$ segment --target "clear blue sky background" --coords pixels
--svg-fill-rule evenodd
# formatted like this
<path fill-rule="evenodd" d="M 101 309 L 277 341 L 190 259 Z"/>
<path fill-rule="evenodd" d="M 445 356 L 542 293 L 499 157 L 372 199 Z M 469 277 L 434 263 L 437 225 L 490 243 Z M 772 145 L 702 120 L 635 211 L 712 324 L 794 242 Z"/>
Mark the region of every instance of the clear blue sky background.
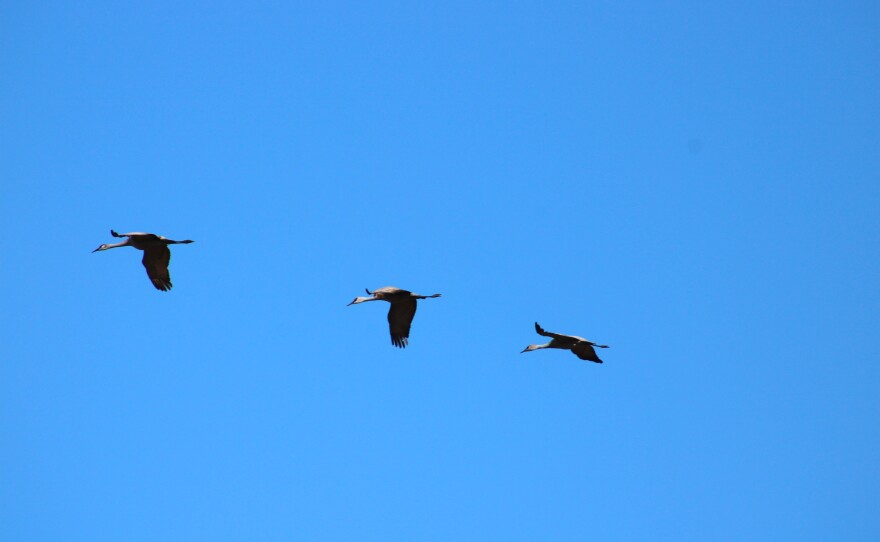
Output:
<path fill-rule="evenodd" d="M 0 539 L 5 541 L 472 540 L 877 540 L 880 536 L 880 375 L 878 261 L 880 234 L 880 9 L 876 2 L 645 2 L 549 3 L 438 3 L 146 2 L 6 2 L 0 10 L 0 235 L 2 307 L 0 388 Z M 173 292 L 153 290 L 133 248 L 91 254 L 113 228 L 197 240 L 172 249 Z M 362 290 L 387 284 L 444 297 L 421 302 L 407 350 L 391 347 L 383 303 L 345 307 Z M 518 352 L 537 337 L 533 323 L 610 344 L 603 366 L 584 362 L 563 351 Z"/>

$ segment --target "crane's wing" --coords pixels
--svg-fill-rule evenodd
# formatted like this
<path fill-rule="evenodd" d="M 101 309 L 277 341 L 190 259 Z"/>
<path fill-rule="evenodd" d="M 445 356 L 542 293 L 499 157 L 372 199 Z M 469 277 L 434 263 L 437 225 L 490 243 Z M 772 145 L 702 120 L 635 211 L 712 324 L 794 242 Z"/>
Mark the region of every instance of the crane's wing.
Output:
<path fill-rule="evenodd" d="M 541 328 L 537 321 L 535 324 L 536 332 L 540 335 L 548 337 L 551 337 L 555 339 L 566 340 L 577 339 L 576 337 L 548 332 Z"/>
<path fill-rule="evenodd" d="M 592 345 L 589 342 L 581 341 L 575 344 L 571 349 L 573 353 L 583 360 L 591 361 L 597 363 L 604 363 L 597 355 Z"/>
<path fill-rule="evenodd" d="M 155 287 L 160 290 L 165 291 L 170 290 L 172 286 L 168 266 L 170 261 L 171 255 L 169 248 L 165 245 L 158 245 L 144 250 L 144 254 L 142 262 L 150 279 Z"/>
<path fill-rule="evenodd" d="M 400 348 L 405 348 L 408 342 L 410 327 L 417 309 L 417 302 L 415 298 L 397 300 L 391 303 L 388 315 L 388 319 L 392 344 Z"/>

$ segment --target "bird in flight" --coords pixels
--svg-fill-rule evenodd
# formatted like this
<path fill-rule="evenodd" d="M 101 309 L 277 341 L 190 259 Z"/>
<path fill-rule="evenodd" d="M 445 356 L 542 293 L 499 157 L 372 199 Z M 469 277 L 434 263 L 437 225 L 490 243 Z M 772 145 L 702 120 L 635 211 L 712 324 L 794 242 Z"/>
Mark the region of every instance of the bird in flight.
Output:
<path fill-rule="evenodd" d="M 604 362 L 597 355 L 594 348 L 607 348 L 610 346 L 597 344 L 581 337 L 553 333 L 545 331 L 536 321 L 535 327 L 538 334 L 547 337 L 551 337 L 551 340 L 545 344 L 536 344 L 528 345 L 521 353 L 547 348 L 565 349 L 570 350 L 581 359 L 591 361 L 600 364 Z"/>
<path fill-rule="evenodd" d="M 378 300 L 388 301 L 391 305 L 387 316 L 392 344 L 400 348 L 405 348 L 408 343 L 410 329 L 417 307 L 417 300 L 421 299 L 441 297 L 441 293 L 426 296 L 417 294 L 394 287 L 384 287 L 371 291 L 366 288 L 366 293 L 372 297 L 356 297 L 349 305 Z"/>
<path fill-rule="evenodd" d="M 168 244 L 188 244 L 195 241 L 189 240 L 177 241 L 149 233 L 136 232 L 120 234 L 111 229 L 111 236 L 118 238 L 125 238 L 125 240 L 118 243 L 101 245 L 92 253 L 119 247 L 131 246 L 144 252 L 142 262 L 152 283 L 158 290 L 167 291 L 171 289 L 172 285 L 168 268 L 171 256 Z"/>

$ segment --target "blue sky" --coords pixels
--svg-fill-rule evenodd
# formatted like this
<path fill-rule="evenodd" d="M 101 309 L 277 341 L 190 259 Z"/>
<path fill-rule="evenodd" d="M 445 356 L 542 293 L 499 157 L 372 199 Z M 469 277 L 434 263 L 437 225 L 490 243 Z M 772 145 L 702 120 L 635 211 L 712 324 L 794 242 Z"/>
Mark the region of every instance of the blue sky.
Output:
<path fill-rule="evenodd" d="M 880 136 L 880 10 L 874 2 L 799 2 L 417 3 L 155 2 L 136 4 L 6 2 L 0 11 L 0 235 L 2 300 L 0 358 L 0 537 L 4 540 L 870 540 L 878 538 L 880 349 L 877 345 Z M 133 248 L 91 254 L 111 230 L 152 232 L 197 243 L 172 247 L 173 292 L 154 291 Z M 363 291 L 387 284 L 443 297 L 421 302 L 406 351 L 391 347 L 383 304 L 344 306 Z M 536 341 L 535 320 L 551 330 L 610 344 L 598 366 L 561 351 L 518 352 Z"/>

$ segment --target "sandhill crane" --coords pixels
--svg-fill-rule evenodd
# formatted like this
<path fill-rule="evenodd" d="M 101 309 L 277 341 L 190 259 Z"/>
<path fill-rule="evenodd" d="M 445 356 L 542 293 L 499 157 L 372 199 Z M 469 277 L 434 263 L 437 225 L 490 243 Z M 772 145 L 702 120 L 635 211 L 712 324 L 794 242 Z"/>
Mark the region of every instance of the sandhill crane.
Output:
<path fill-rule="evenodd" d="M 170 290 L 172 286 L 168 269 L 171 254 L 167 245 L 174 244 L 188 244 L 195 241 L 189 240 L 177 241 L 149 233 L 136 232 L 120 234 L 111 229 L 111 235 L 117 238 L 126 237 L 124 241 L 113 244 L 102 244 L 92 253 L 119 247 L 128 246 L 144 251 L 142 262 L 151 281 L 157 290 L 166 291 Z"/>
<path fill-rule="evenodd" d="M 372 297 L 357 297 L 347 306 L 370 301 L 383 300 L 391 303 L 387 318 L 388 319 L 392 344 L 400 348 L 405 348 L 408 343 L 410 329 L 417 307 L 417 299 L 436 298 L 442 294 L 435 294 L 426 296 L 417 294 L 394 287 L 382 287 L 371 292 L 366 288 L 366 293 Z"/>
<path fill-rule="evenodd" d="M 551 341 L 545 344 L 529 345 L 520 353 L 547 348 L 565 349 L 570 350 L 581 359 L 600 363 L 604 363 L 597 355 L 593 347 L 600 348 L 608 348 L 608 345 L 600 345 L 587 340 L 581 337 L 565 335 L 547 332 L 536 322 L 535 327 L 538 334 L 547 337 L 552 337 Z"/>

